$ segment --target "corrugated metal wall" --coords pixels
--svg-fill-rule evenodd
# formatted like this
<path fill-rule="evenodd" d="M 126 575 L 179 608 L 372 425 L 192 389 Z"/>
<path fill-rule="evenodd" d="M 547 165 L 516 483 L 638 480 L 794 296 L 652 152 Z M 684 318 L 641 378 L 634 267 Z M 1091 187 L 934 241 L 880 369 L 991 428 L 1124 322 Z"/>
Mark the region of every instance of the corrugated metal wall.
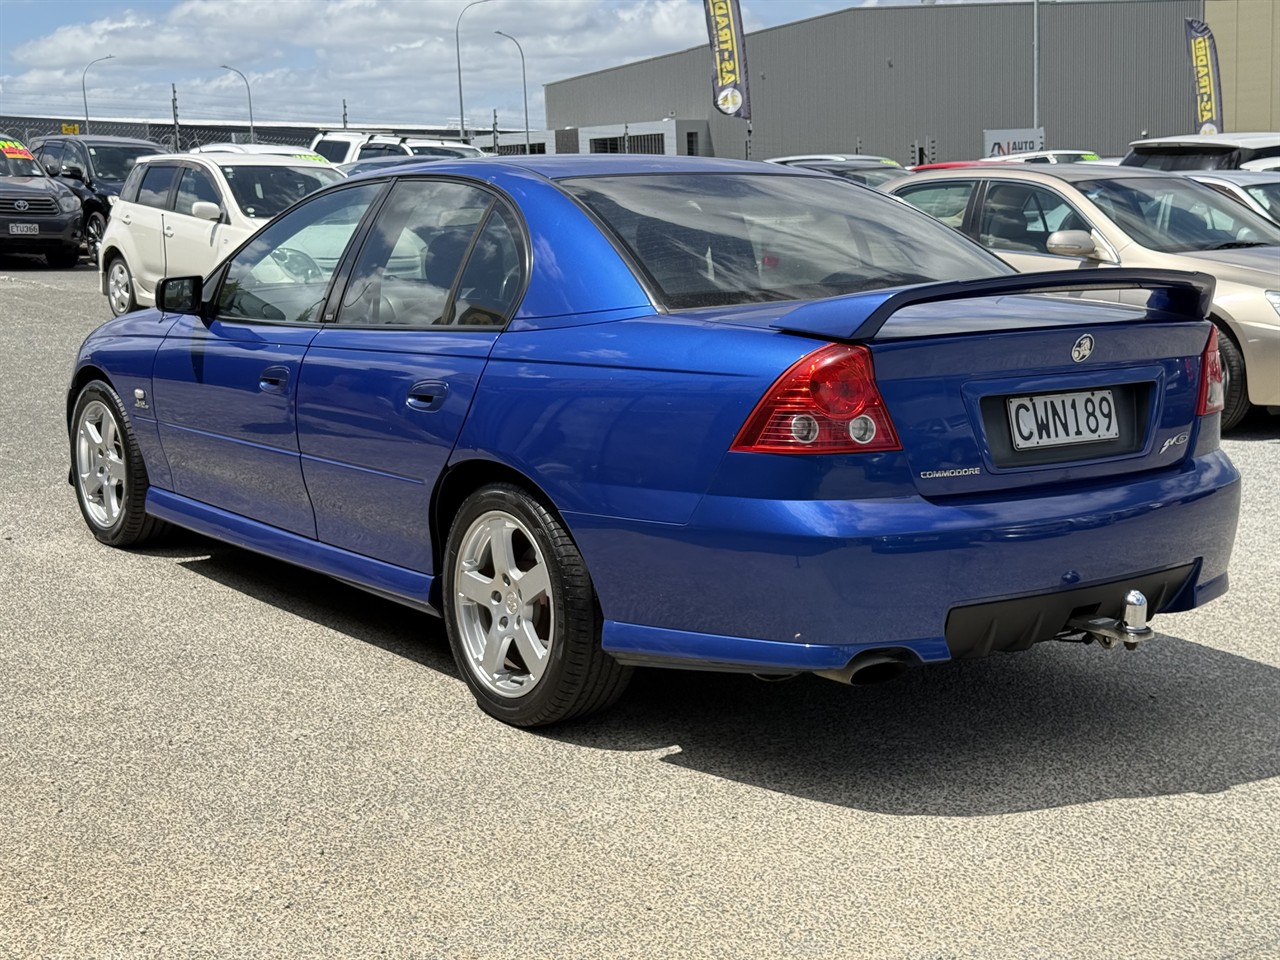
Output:
<path fill-rule="evenodd" d="M 860 139 L 863 151 L 907 160 L 910 142 L 934 137 L 938 160 L 973 158 L 982 152 L 982 129 L 1032 127 L 1032 5 L 1019 3 L 857 8 L 747 35 L 753 117 L 752 158 L 807 152 L 852 152 Z M 1134 138 L 1188 132 L 1191 121 L 1191 93 L 1183 25 L 1184 17 L 1203 18 L 1204 0 L 1099 0 L 1095 2 L 1040 3 L 1040 116 L 1048 146 L 1092 148 L 1116 155 Z M 710 51 L 703 45 L 679 53 L 546 85 L 548 127 L 588 126 L 672 117 L 708 120 L 715 156 L 745 156 L 746 123 L 716 115 L 711 102 Z"/>

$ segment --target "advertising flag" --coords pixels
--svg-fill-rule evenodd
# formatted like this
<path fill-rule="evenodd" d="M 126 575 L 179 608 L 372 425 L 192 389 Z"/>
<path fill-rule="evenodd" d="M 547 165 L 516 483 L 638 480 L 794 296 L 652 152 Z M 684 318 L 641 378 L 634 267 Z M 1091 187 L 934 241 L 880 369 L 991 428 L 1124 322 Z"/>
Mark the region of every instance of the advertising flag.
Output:
<path fill-rule="evenodd" d="M 1186 41 L 1192 69 L 1193 91 L 1195 101 L 1194 116 L 1194 127 L 1199 134 L 1211 134 L 1221 132 L 1223 128 L 1222 119 L 1221 89 L 1216 46 L 1212 32 L 1203 21 L 1185 18 Z"/>
<path fill-rule="evenodd" d="M 710 43 L 714 59 L 713 94 L 716 107 L 722 114 L 747 120 L 751 119 L 746 57 L 739 0 L 704 0 Z"/>

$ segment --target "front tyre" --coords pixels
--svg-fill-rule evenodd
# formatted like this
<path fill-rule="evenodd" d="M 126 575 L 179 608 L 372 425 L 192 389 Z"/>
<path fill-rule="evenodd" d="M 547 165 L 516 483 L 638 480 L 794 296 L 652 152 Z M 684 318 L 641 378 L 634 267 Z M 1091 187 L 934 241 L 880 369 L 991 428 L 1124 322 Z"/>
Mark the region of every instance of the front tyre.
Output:
<path fill-rule="evenodd" d="M 518 486 L 497 484 L 478 490 L 463 503 L 449 531 L 444 565 L 443 612 L 450 645 L 459 668 L 482 710 L 513 726 L 536 727 L 586 715 L 613 704 L 625 688 L 632 672 L 604 652 L 600 644 L 601 618 L 594 589 L 579 550 L 556 516 Z"/>
<path fill-rule="evenodd" d="M 75 487 L 81 512 L 90 530 L 97 539 L 111 546 L 124 547 L 141 544 L 156 537 L 164 528 L 163 522 L 146 514 L 144 507 L 148 482 L 144 463 L 131 425 L 118 395 L 107 383 L 95 380 L 87 384 L 78 395 L 71 423 L 71 436 Z"/>

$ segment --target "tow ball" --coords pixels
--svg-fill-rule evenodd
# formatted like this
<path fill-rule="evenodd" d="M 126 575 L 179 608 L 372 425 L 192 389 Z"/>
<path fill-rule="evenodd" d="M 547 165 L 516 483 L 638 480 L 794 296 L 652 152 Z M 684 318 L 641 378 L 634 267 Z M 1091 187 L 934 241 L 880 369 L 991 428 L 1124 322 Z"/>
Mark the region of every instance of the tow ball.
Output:
<path fill-rule="evenodd" d="M 1129 650 L 1134 650 L 1141 643 L 1154 637 L 1155 633 L 1147 623 L 1148 602 L 1144 594 L 1137 590 L 1130 590 L 1125 597 L 1125 607 L 1123 617 L 1119 619 L 1104 617 L 1085 616 L 1072 618 L 1067 625 L 1070 635 L 1063 639 L 1087 642 L 1097 641 L 1105 649 L 1110 650 L 1120 642 Z"/>

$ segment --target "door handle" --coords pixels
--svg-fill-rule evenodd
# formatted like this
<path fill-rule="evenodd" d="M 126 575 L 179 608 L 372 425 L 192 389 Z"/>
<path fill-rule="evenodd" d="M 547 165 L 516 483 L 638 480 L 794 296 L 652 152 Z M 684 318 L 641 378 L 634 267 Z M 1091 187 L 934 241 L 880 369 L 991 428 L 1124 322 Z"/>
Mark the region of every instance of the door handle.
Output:
<path fill-rule="evenodd" d="M 120 218 L 122 222 L 126 225 L 131 224 L 132 218 L 130 214 L 125 214 Z"/>
<path fill-rule="evenodd" d="M 406 405 L 415 410 L 427 412 L 438 410 L 443 404 L 448 392 L 448 385 L 442 381 L 423 381 L 415 384 L 410 388 L 406 400 Z"/>
<path fill-rule="evenodd" d="M 264 392 L 273 393 L 283 393 L 287 388 L 289 377 L 289 368 L 282 366 L 273 366 L 267 368 L 260 374 L 259 389 Z"/>
<path fill-rule="evenodd" d="M 174 234 L 171 227 L 166 226 L 164 230 L 164 236 L 168 238 L 173 238 Z"/>

